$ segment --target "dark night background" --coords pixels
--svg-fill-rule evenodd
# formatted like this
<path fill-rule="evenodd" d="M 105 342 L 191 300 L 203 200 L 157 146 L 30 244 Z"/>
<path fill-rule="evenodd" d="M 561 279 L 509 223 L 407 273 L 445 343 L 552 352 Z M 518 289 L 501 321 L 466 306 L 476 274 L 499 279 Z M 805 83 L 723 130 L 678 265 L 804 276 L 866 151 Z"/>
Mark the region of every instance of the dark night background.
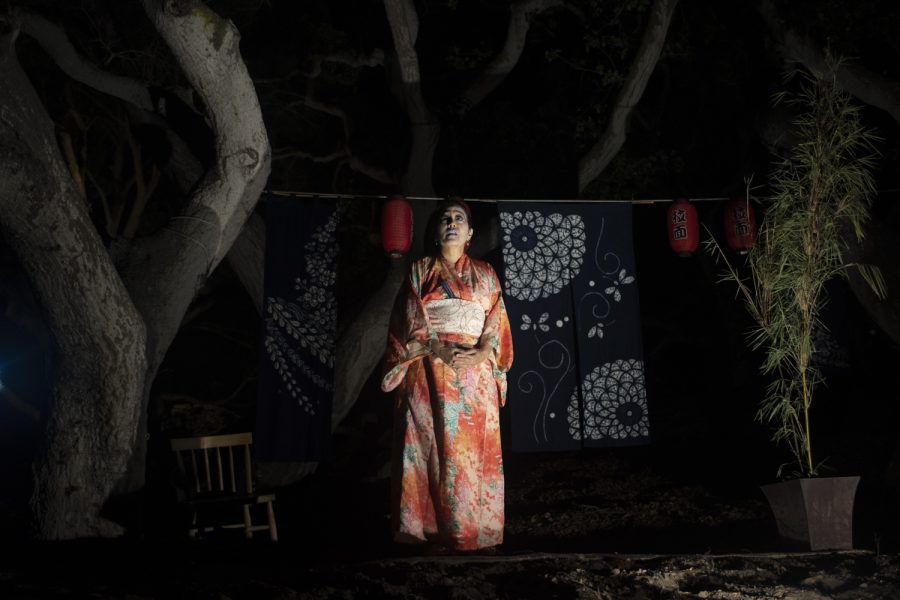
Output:
<path fill-rule="evenodd" d="M 583 198 L 661 200 L 634 204 L 634 233 L 652 444 L 641 448 L 527 455 L 507 453 L 508 529 L 506 552 L 704 553 L 769 552 L 779 547 L 759 489 L 789 457 L 754 417 L 766 380 L 757 373 L 760 359 L 744 342 L 750 319 L 730 285 L 717 283 L 719 268 L 704 250 L 682 259 L 669 250 L 665 227 L 666 199 L 695 198 L 702 224 L 722 239 L 722 202 L 713 199 L 743 195 L 750 177 L 755 195 L 763 198 L 775 155 L 770 132 L 784 122 L 772 94 L 796 86 L 754 2 L 682 1 L 676 8 L 661 58 L 629 123 L 627 141 L 608 168 L 581 194 Z M 577 197 L 577 161 L 599 135 L 642 32 L 649 1 L 610 2 L 578 1 L 583 17 L 558 9 L 536 17 L 519 64 L 503 84 L 461 120 L 451 101 L 503 39 L 508 3 L 496 1 L 417 1 L 423 92 L 443 127 L 432 174 L 436 195 L 455 193 L 472 200 L 476 231 L 485 231 L 496 205 L 478 199 L 567 199 Z M 379 197 L 394 191 L 337 161 L 325 164 L 304 159 L 297 151 L 327 154 L 347 142 L 355 155 L 399 177 L 411 142 L 405 116 L 390 94 L 383 68 L 330 67 L 316 83 L 301 76 L 313 55 L 345 48 L 362 53 L 393 45 L 382 3 L 370 1 L 229 1 L 208 2 L 211 8 L 234 21 L 242 36 L 241 48 L 261 102 L 275 158 L 267 189 L 352 195 L 339 231 L 338 330 L 352 320 L 389 269 L 378 238 Z M 176 542 L 182 536 L 171 488 L 168 437 L 253 429 L 260 336 L 260 316 L 235 274 L 223 262 L 194 302 L 156 378 L 151 397 L 148 485 L 141 523 L 130 532 L 129 543 Z M 860 475 L 855 546 L 871 552 L 900 553 L 900 415 L 895 403 L 898 345 L 879 327 L 843 281 L 834 282 L 827 320 L 847 362 L 831 370 L 814 406 L 816 452 L 836 475 Z M 312 475 L 280 488 L 277 509 L 284 547 L 305 561 L 323 557 L 341 560 L 391 556 L 387 520 L 391 411 L 374 372 L 352 411 L 333 433 L 334 456 Z M 51 339 L 18 261 L 4 244 L 0 256 L 2 382 L 19 398 L 0 403 L 0 488 L 0 536 L 29 547 L 30 556 L 69 550 L 26 545 L 30 460 L 41 437 L 41 420 L 33 412 L 46 413 Z M 66 78 L 32 40 L 23 37 L 16 51 L 59 130 L 70 132 L 86 151 L 85 163 L 112 202 L 130 203 L 124 176 L 111 168 L 126 131 L 139 142 L 146 168 L 161 161 L 166 149 L 156 130 L 132 122 L 121 103 Z M 179 79 L 139 6 L 134 2 L 86 1 L 64 6 L 41 0 L 27 4 L 64 27 L 80 51 L 113 70 L 169 83 Z M 800 1 L 774 3 L 790 26 L 889 79 L 900 80 L 896 35 L 900 8 L 891 2 Z M 881 136 L 872 219 L 898 234 L 900 130 L 887 112 L 865 105 L 865 122 Z M 159 227 L 182 201 L 163 178 L 138 232 Z M 215 560 L 227 565 L 238 544 L 222 539 L 203 560 L 176 543 L 174 553 L 212 580 Z M 188 112 L 177 126 L 203 160 L 212 158 L 210 132 Z M 352 117 L 350 140 L 337 120 L 303 106 L 302 97 L 312 91 Z M 114 239 L 97 204 L 87 192 L 93 218 L 107 243 Z M 252 545 L 284 570 L 288 561 L 254 541 Z M 127 585 L 119 580 L 105 591 L 113 598 Z M 58 582 L 56 598 L 77 588 Z M 341 575 L 330 574 L 329 584 L 339 590 Z M 98 545 L 101 556 L 118 553 Z M 590 514 L 608 515 L 598 525 Z"/>

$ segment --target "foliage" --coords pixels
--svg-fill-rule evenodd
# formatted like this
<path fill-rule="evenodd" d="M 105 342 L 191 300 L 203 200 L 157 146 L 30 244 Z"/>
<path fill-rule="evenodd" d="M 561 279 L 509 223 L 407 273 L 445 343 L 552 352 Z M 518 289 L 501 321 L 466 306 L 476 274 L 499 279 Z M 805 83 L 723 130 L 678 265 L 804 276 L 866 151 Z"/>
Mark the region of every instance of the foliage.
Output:
<path fill-rule="evenodd" d="M 874 190 L 875 135 L 862 124 L 860 110 L 835 83 L 833 66 L 823 74 L 803 74 L 799 92 L 779 94 L 775 99 L 804 111 L 794 123 L 799 141 L 789 156 L 779 163 L 769 179 L 773 195 L 764 201 L 765 213 L 756 244 L 748 256 L 749 278 L 729 260 L 714 239 L 707 240 L 707 248 L 728 265 L 722 280 L 735 283 L 755 323 L 748 337 L 752 347 L 765 350 L 762 373 L 773 376 L 756 416 L 775 428 L 773 441 L 787 444 L 796 459 L 797 476 L 815 476 L 819 467 L 813 460 L 810 413 L 814 390 L 824 381 L 812 358 L 816 351 L 812 333 L 825 327 L 819 315 L 827 300 L 824 284 L 836 276 L 844 276 L 855 266 L 880 298 L 884 296 L 884 283 L 877 268 L 845 262 L 849 235 L 862 240 Z"/>

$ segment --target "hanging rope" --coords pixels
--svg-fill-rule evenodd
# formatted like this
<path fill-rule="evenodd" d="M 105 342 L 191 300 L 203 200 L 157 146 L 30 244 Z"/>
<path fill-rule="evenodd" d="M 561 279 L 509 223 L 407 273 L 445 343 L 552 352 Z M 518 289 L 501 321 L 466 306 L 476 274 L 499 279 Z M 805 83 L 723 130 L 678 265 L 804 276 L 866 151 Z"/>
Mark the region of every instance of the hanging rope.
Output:
<path fill-rule="evenodd" d="M 548 199 L 523 199 L 519 198 L 511 199 L 483 198 L 463 198 L 467 202 L 474 202 L 495 204 L 499 202 L 510 201 L 525 203 L 629 203 L 635 205 L 669 204 L 683 198 L 692 202 L 721 202 L 730 200 L 734 197 L 704 197 L 700 198 L 681 196 L 676 198 L 632 199 L 570 199 L 564 198 Z M 369 199 L 384 200 L 394 195 L 356 194 L 345 194 L 302 192 L 279 190 L 264 190 L 263 194 L 292 198 L 315 198 L 336 200 L 347 199 Z M 418 196 L 410 196 L 399 194 L 408 200 L 417 200 L 438 202 L 446 199 L 446 197 Z M 900 192 L 900 188 L 891 188 L 882 190 L 876 190 L 875 195 L 895 194 Z"/>
<path fill-rule="evenodd" d="M 473 198 L 465 197 L 465 202 L 496 203 L 506 201 L 513 201 L 521 203 L 626 203 L 642 205 L 646 204 L 673 203 L 678 198 L 651 199 L 521 199 Z M 264 194 L 285 197 L 331 199 L 335 200 L 348 199 L 387 199 L 392 195 L 354 194 L 344 194 L 301 192 L 278 190 L 265 190 Z M 411 196 L 403 195 L 407 200 L 442 201 L 446 197 L 418 196 Z M 690 202 L 719 201 L 731 200 L 731 197 L 719 197 L 697 198 L 690 197 Z"/>

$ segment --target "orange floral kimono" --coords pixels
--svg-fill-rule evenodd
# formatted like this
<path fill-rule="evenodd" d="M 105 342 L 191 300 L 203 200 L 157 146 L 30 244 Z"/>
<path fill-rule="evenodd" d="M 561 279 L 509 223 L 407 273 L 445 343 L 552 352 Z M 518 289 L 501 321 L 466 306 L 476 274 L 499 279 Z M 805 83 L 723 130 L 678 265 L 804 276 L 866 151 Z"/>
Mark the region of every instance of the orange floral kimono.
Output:
<path fill-rule="evenodd" d="M 439 257 L 423 258 L 412 265 L 406 289 L 401 291 L 392 316 L 382 390 L 396 390 L 395 435 L 393 469 L 393 526 L 396 541 L 417 542 L 433 538 L 458 550 L 472 550 L 502 543 L 504 520 L 504 485 L 498 408 L 506 402 L 506 373 L 513 360 L 511 332 L 498 278 L 490 265 L 463 255 L 454 267 Z M 428 344 L 433 341 L 492 349 L 486 362 L 456 371 L 428 351 Z"/>

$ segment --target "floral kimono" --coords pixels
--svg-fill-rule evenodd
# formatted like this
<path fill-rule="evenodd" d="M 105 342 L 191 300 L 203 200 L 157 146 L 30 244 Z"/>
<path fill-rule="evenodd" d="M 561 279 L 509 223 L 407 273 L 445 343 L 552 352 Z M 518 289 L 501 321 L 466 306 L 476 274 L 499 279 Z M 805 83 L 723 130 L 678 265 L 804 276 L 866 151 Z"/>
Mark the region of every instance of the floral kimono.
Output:
<path fill-rule="evenodd" d="M 382 390 L 396 390 L 395 436 L 393 470 L 393 523 L 396 541 L 416 542 L 434 538 L 458 550 L 472 550 L 501 544 L 503 537 L 504 513 L 504 486 L 498 409 L 506 402 L 506 373 L 513 359 L 511 332 L 498 278 L 490 265 L 463 255 L 453 267 L 442 257 L 429 257 L 412 264 L 407 288 L 402 290 L 392 316 Z M 455 370 L 428 351 L 431 341 L 490 349 L 489 358 L 476 366 Z"/>

